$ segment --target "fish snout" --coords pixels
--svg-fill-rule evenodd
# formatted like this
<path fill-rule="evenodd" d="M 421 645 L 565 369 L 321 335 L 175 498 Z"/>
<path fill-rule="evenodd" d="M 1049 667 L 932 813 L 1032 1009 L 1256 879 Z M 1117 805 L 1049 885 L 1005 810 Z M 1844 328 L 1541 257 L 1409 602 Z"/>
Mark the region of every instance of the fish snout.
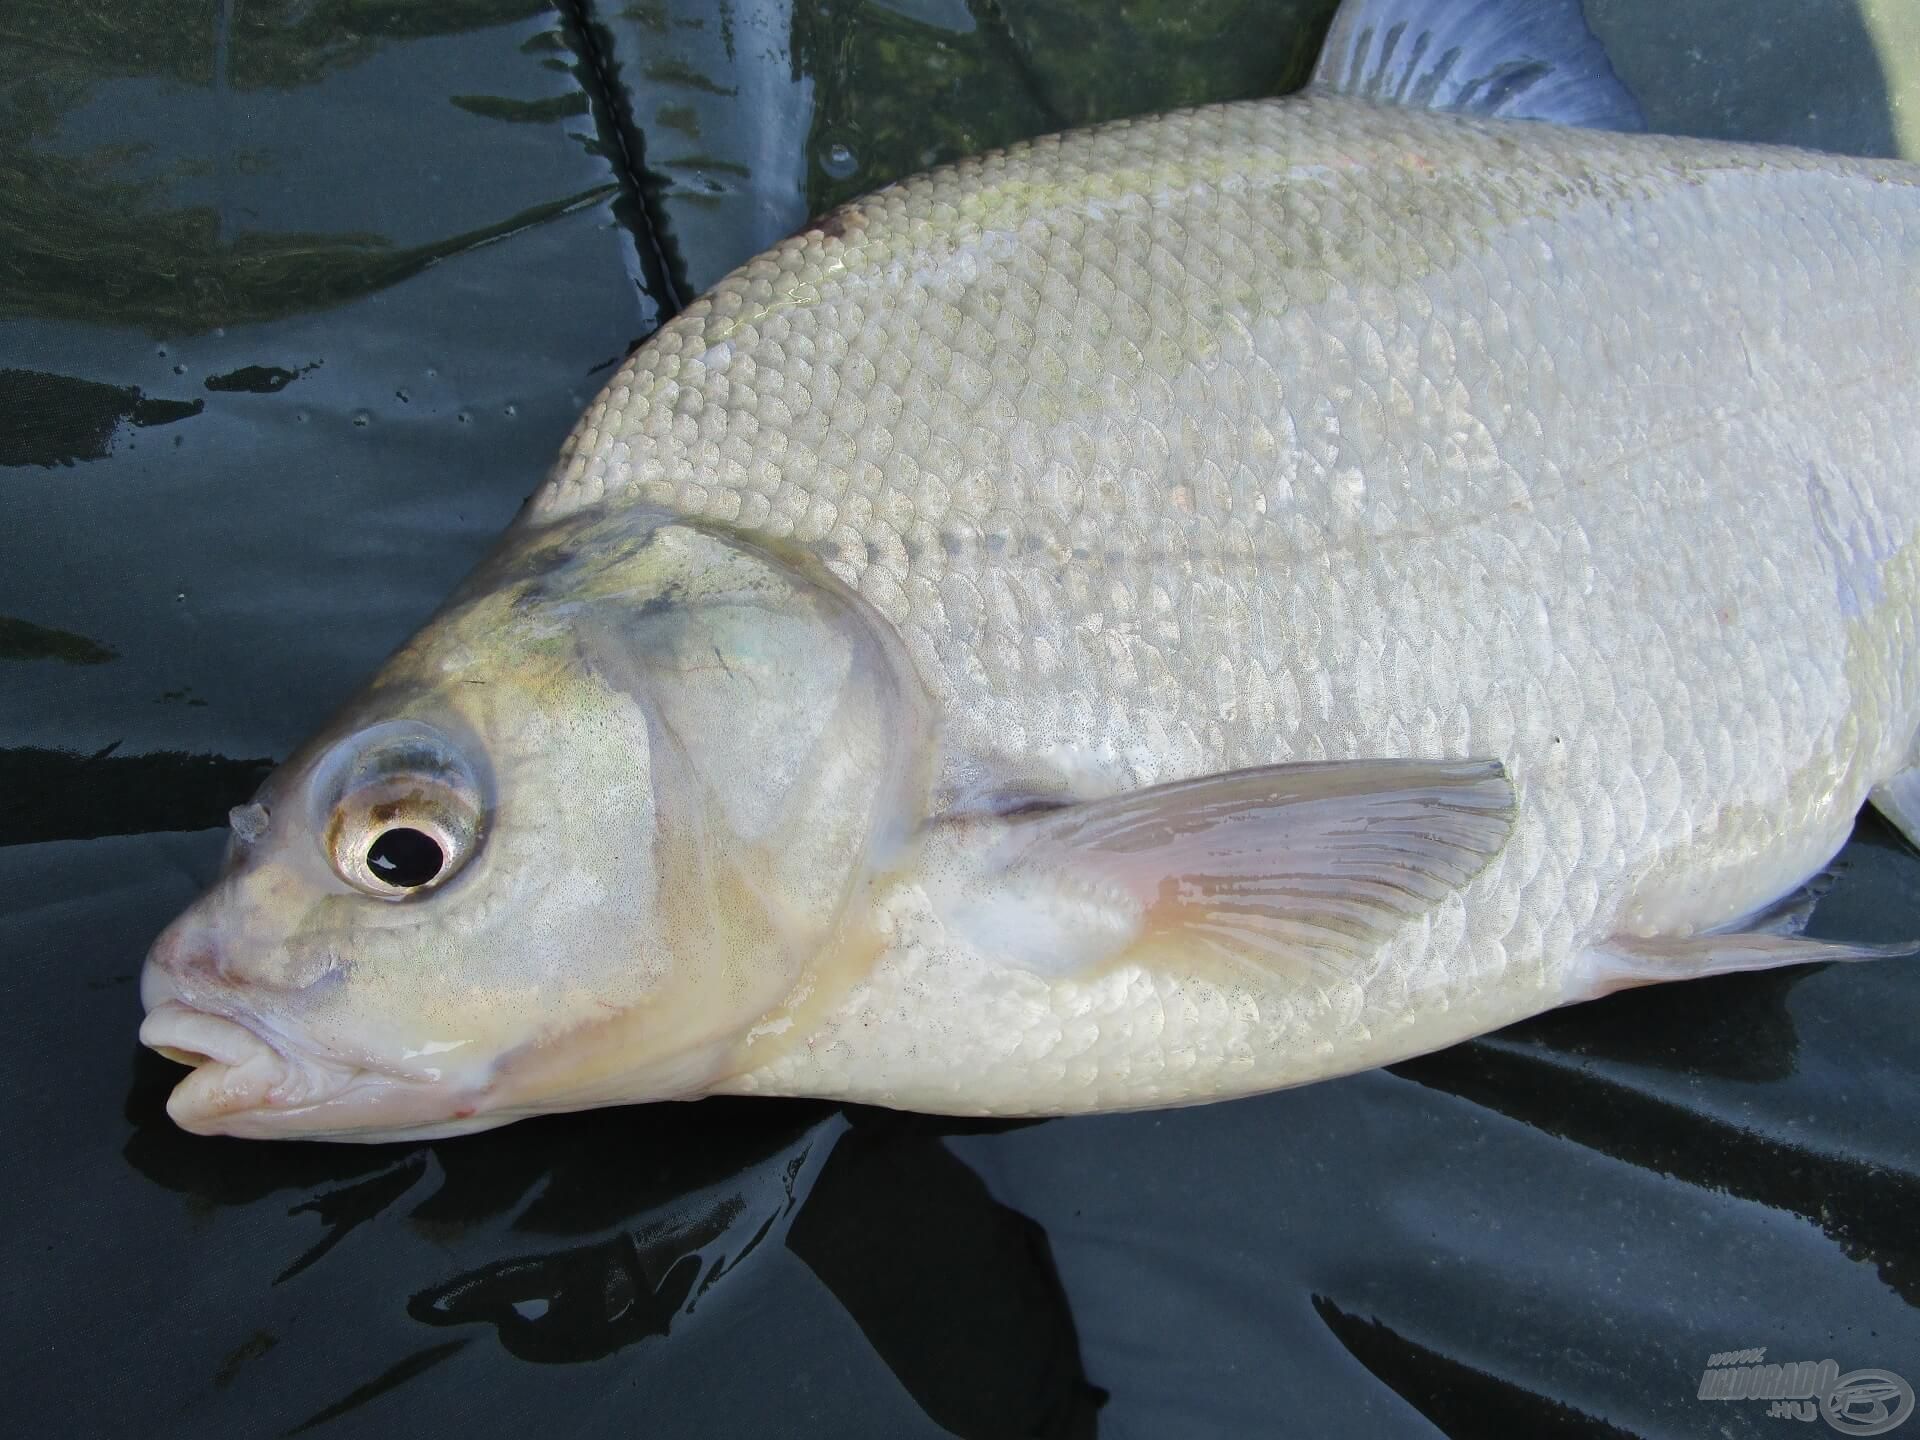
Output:
<path fill-rule="evenodd" d="M 221 972 L 219 949 L 213 934 L 190 913 L 178 917 L 152 944 L 141 973 L 141 996 L 143 1007 L 150 1012 L 170 1001 L 185 1001 L 188 995 L 202 991 L 219 977 Z"/>
<path fill-rule="evenodd" d="M 141 999 L 147 1014 L 139 1033 L 140 1042 L 165 1058 L 188 1067 L 192 1072 L 175 1086 L 166 1106 L 172 1119 L 184 1129 L 205 1134 L 222 1130 L 221 1118 L 267 1105 L 286 1087 L 294 1068 L 283 1054 L 248 1026 L 218 1011 L 229 1008 L 219 997 L 231 987 L 231 977 L 224 974 L 219 944 L 211 929 L 191 911 L 177 919 L 154 941 L 141 972 Z"/>

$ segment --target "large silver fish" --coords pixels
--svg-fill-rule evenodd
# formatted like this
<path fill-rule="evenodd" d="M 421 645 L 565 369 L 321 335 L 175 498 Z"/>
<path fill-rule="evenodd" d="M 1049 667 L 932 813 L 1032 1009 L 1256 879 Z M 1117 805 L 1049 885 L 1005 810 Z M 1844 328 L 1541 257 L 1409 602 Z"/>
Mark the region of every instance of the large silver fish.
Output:
<path fill-rule="evenodd" d="M 535 1112 L 722 1092 L 827 1096 L 947 1112 L 1063 1112 L 1187 1103 L 1294 1084 L 1403 1058 L 1620 985 L 1877 951 L 1798 937 L 1794 894 L 1840 848 L 1864 799 L 1920 832 L 1920 166 L 1642 135 L 1570 0 L 1484 0 L 1431 18 L 1416 0 L 1348 0 L 1309 91 L 1048 138 L 883 189 L 754 260 L 662 330 L 612 380 L 501 547 L 343 714 L 238 811 L 224 877 L 157 941 L 143 977 L 146 1043 L 192 1066 L 169 1110 L 194 1131 L 365 1139 L 473 1131 Z"/>

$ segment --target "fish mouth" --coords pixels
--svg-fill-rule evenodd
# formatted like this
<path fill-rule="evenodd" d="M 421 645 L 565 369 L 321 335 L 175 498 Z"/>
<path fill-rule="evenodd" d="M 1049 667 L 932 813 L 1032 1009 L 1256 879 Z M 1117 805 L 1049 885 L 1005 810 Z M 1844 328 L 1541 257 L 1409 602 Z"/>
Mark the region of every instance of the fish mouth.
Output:
<path fill-rule="evenodd" d="M 175 1087 L 166 1105 L 171 1118 L 185 1129 L 213 1134 L 221 1117 L 271 1103 L 277 1091 L 282 1091 L 292 1068 L 278 1051 L 239 1023 L 168 1000 L 149 1012 L 139 1031 L 140 1041 L 166 1058 L 190 1067 L 191 1073 Z"/>
<path fill-rule="evenodd" d="M 293 1138 L 375 1142 L 454 1135 L 502 1123 L 499 1117 L 477 1115 L 441 1086 L 394 1074 L 316 1059 L 268 1039 L 240 1022 L 168 999 L 150 1009 L 139 1032 L 141 1042 L 166 1058 L 191 1068 L 168 1097 L 166 1111 L 176 1125 L 192 1133 L 262 1139 Z"/>

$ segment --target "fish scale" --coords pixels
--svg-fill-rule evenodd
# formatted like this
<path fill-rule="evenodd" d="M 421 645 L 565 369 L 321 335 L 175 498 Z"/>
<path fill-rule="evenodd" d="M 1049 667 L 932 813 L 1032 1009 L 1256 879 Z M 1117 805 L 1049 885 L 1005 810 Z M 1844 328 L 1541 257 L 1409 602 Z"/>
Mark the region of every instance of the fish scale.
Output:
<path fill-rule="evenodd" d="M 1839 845 L 1879 757 L 1905 747 L 1920 717 L 1909 666 L 1851 643 L 1834 595 L 1851 561 L 1808 543 L 1808 475 L 1820 474 L 1902 551 L 1914 540 L 1916 293 L 1913 171 L 1897 164 L 1440 117 L 1330 96 L 1195 111 L 1016 149 L 886 190 L 747 267 L 635 357 L 571 440 L 533 518 L 632 499 L 807 541 L 901 633 L 942 714 L 946 749 L 1022 772 L 1059 755 L 1094 760 L 1099 793 L 1239 767 L 1385 755 L 1501 755 L 1522 797 L 1513 850 L 1478 881 L 1457 953 L 1384 959 L 1445 974 L 1435 1004 L 1500 986 L 1524 1014 L 1615 924 L 1706 927 L 1761 904 Z M 1910 628 L 1915 596 L 1886 595 L 1874 627 Z M 689 395 L 726 419 L 687 444 Z M 837 465 L 813 438 L 821 425 L 845 435 Z M 736 418 L 755 458 L 724 460 Z"/>

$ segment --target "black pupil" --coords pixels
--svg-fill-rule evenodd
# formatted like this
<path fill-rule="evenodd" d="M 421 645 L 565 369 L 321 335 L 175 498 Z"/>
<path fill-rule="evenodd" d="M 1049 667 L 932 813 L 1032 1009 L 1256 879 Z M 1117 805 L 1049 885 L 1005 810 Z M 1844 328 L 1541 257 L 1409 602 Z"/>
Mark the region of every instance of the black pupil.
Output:
<path fill-rule="evenodd" d="M 368 864 L 375 875 L 388 884 L 398 888 L 414 888 L 428 883 L 440 872 L 444 862 L 442 848 L 432 837 L 416 829 L 397 827 L 382 832 L 373 842 L 367 854 Z"/>

